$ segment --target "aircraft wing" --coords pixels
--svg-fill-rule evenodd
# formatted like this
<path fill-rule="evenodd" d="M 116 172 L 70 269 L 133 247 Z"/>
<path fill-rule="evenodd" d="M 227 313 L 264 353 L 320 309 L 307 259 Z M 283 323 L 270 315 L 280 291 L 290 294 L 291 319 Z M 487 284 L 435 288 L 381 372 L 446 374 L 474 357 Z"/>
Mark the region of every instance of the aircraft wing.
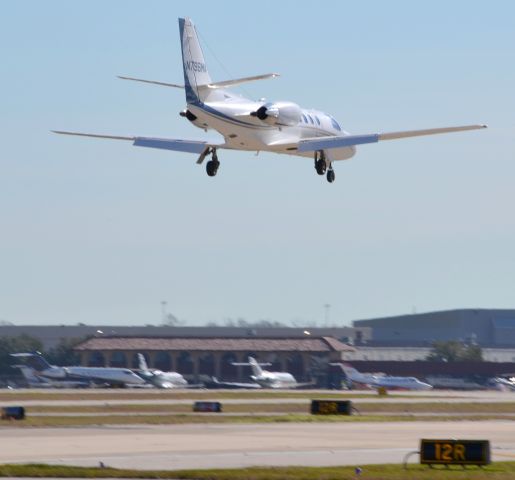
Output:
<path fill-rule="evenodd" d="M 304 152 L 326 150 L 336 148 L 340 148 L 370 143 L 376 143 L 380 141 L 422 136 L 432 135 L 479 129 L 485 128 L 488 126 L 479 124 L 477 125 L 471 125 L 439 128 L 416 130 L 367 134 L 323 137 L 301 140 L 298 144 L 297 151 Z"/>
<path fill-rule="evenodd" d="M 164 138 L 143 137 L 135 136 L 124 136 L 106 135 L 78 132 L 62 131 L 52 130 L 52 132 L 57 134 L 77 136 L 97 138 L 108 139 L 132 141 L 134 146 L 163 149 L 168 150 L 183 152 L 200 154 L 205 153 L 209 147 L 224 148 L 226 144 L 195 140 L 172 139 Z"/>
<path fill-rule="evenodd" d="M 207 388 L 233 389 L 262 389 L 261 385 L 254 383 L 227 382 L 223 381 L 219 381 L 216 377 L 212 377 L 210 381 L 204 382 L 204 386 Z"/>
<path fill-rule="evenodd" d="M 293 388 L 296 389 L 313 388 L 317 386 L 317 385 L 316 381 L 310 381 L 312 382 L 296 383 Z"/>

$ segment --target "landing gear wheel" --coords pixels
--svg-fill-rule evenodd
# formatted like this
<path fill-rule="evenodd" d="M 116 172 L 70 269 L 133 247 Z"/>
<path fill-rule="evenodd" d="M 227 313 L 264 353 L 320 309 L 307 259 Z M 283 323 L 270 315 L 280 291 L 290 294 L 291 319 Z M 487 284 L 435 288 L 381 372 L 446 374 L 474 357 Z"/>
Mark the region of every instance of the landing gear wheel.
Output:
<path fill-rule="evenodd" d="M 326 171 L 327 167 L 327 165 L 324 152 L 322 151 L 316 151 L 314 155 L 314 163 L 315 169 L 318 175 L 324 175 Z"/>
<path fill-rule="evenodd" d="M 208 161 L 206 165 L 206 171 L 208 176 L 212 177 L 216 176 L 220 163 L 218 160 L 212 160 Z"/>
<path fill-rule="evenodd" d="M 217 174 L 218 169 L 220 165 L 220 163 L 217 156 L 216 149 L 212 148 L 212 155 L 211 160 L 207 162 L 206 167 L 206 171 L 208 176 L 213 177 Z"/>
<path fill-rule="evenodd" d="M 335 178 L 335 173 L 331 166 L 327 172 L 327 181 L 330 183 L 334 182 Z"/>
<path fill-rule="evenodd" d="M 324 175 L 326 172 L 327 165 L 324 159 L 318 159 L 315 164 L 315 168 L 318 175 Z"/>

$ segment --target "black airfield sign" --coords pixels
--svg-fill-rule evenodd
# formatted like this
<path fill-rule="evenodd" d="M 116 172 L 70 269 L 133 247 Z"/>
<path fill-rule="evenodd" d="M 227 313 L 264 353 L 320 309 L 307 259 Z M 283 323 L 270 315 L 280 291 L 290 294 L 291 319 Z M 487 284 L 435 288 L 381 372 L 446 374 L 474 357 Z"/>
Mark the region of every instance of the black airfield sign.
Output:
<path fill-rule="evenodd" d="M 461 440 L 439 439 L 421 439 L 420 448 L 420 463 L 425 464 L 468 465 L 486 465 L 490 463 L 490 445 L 488 440 Z"/>
<path fill-rule="evenodd" d="M 352 415 L 352 402 L 349 400 L 311 400 L 311 414 L 330 415 Z"/>

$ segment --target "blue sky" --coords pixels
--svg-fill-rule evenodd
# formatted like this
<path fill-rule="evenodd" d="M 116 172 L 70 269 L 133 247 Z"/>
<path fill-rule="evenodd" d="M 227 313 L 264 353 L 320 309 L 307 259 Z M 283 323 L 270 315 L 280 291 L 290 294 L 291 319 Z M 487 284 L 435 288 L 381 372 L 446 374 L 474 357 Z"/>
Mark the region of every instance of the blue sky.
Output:
<path fill-rule="evenodd" d="M 515 94 L 514 2 L 317 2 L 308 7 L 292 1 L 251 4 L 247 2 L 33 1 L 4 2 L 0 25 L 0 65 L 2 154 L 0 158 L 0 318 L 17 324 L 159 324 L 162 300 L 168 301 L 168 310 L 190 326 L 237 317 L 324 325 L 324 304 L 331 304 L 330 324 L 347 325 L 360 318 L 463 307 L 515 308 L 515 187 Z M 335 164 L 336 182 L 331 185 L 315 174 L 311 160 L 245 152 L 222 152 L 219 176 L 209 179 L 192 155 L 135 148 L 128 143 L 61 137 L 48 133 L 55 129 L 199 139 L 208 136 L 177 115 L 185 106 L 182 91 L 116 80 L 118 74 L 175 82 L 183 81 L 177 17 L 192 17 L 200 33 L 211 75 L 215 80 L 272 72 L 282 73 L 279 79 L 247 85 L 242 93 L 258 98 L 289 100 L 333 114 L 349 132 L 363 133 L 478 123 L 489 123 L 488 130 L 362 146 L 352 160 Z"/>

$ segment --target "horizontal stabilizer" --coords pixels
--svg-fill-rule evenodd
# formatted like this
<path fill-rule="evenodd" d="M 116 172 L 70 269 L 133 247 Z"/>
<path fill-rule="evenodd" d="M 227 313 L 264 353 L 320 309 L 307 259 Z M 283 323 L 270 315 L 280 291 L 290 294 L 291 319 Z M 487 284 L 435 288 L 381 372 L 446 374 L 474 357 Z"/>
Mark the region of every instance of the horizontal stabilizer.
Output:
<path fill-rule="evenodd" d="M 163 86 L 178 88 L 184 88 L 184 85 L 179 84 L 175 84 L 157 81 L 142 79 L 131 77 L 122 76 L 118 76 L 117 78 L 127 80 L 135 81 L 145 83 L 153 84 Z"/>
<path fill-rule="evenodd" d="M 198 87 L 207 87 L 213 89 L 226 88 L 232 86 L 259 80 L 261 80 L 279 77 L 279 74 L 275 73 L 270 73 L 261 75 L 246 77 L 235 79 L 217 82 L 210 83 L 206 85 L 198 85 Z M 123 76 L 119 76 L 116 78 L 151 84 L 176 88 L 184 88 L 184 85 L 180 84 L 176 84 L 159 81 L 149 80 L 131 77 Z"/>
<path fill-rule="evenodd" d="M 336 148 L 341 148 L 370 143 L 376 143 L 381 141 L 439 134 L 481 129 L 486 128 L 486 125 L 468 125 L 464 126 L 450 127 L 417 130 L 357 135 L 336 136 L 307 139 L 299 142 L 297 151 L 304 152 L 326 150 Z"/>
<path fill-rule="evenodd" d="M 276 73 L 265 74 L 261 75 L 246 77 L 218 82 L 215 82 L 208 85 L 208 87 L 213 89 L 220 88 L 224 88 L 254 81 L 269 79 L 278 77 L 280 75 Z"/>
<path fill-rule="evenodd" d="M 200 154 L 204 152 L 207 147 L 211 147 L 224 148 L 224 144 L 197 140 L 168 139 L 164 138 L 141 137 L 135 136 L 123 136 L 105 135 L 88 133 L 64 131 L 57 131 L 53 130 L 52 132 L 59 134 L 97 138 L 106 139 L 124 140 L 133 141 L 133 145 L 142 147 L 155 148 L 183 152 Z"/>

